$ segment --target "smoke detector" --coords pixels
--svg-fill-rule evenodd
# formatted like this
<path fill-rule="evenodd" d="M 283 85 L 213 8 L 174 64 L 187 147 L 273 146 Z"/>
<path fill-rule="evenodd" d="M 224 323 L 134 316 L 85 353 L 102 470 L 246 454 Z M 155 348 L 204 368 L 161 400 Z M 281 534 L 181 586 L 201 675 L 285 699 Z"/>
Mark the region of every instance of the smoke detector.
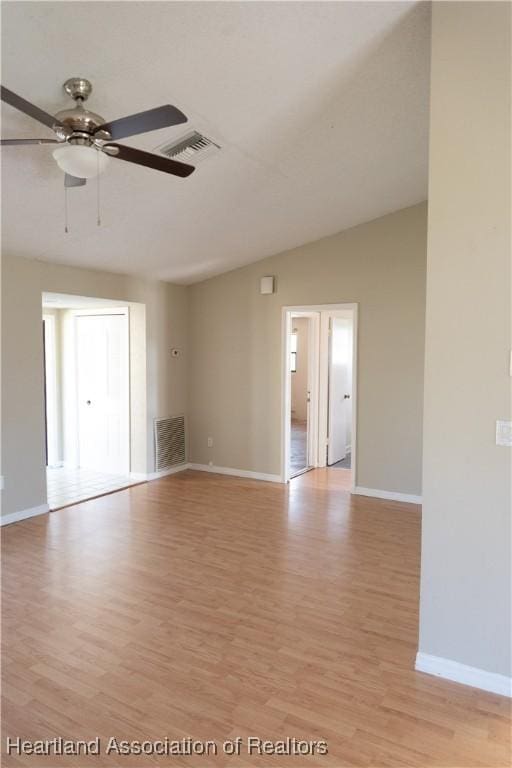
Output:
<path fill-rule="evenodd" d="M 194 130 L 189 132 L 170 143 L 167 143 L 156 148 L 156 151 L 168 158 L 178 161 L 196 165 L 219 151 L 222 148 L 211 139 L 202 134 Z"/>

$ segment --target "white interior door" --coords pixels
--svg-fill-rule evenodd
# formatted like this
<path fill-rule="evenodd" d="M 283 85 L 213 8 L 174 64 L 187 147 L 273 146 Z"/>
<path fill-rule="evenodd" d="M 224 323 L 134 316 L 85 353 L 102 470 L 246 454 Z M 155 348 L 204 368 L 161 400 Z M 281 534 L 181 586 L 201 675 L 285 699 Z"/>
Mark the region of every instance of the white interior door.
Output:
<path fill-rule="evenodd" d="M 347 447 L 350 443 L 351 404 L 352 390 L 352 325 L 349 319 L 332 317 L 331 322 L 329 363 L 329 398 L 328 421 L 328 458 L 327 463 L 331 465 L 345 458 Z"/>
<path fill-rule="evenodd" d="M 114 474 L 126 474 L 129 470 L 129 413 L 128 318 L 126 314 L 76 316 L 76 336 L 79 466 Z"/>

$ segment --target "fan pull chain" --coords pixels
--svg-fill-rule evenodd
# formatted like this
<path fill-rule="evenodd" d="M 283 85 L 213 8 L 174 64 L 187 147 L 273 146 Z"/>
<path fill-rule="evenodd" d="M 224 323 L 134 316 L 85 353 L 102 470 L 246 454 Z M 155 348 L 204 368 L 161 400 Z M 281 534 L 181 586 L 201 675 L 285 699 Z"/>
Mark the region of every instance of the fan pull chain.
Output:
<path fill-rule="evenodd" d="M 65 225 L 64 228 L 64 232 L 67 233 L 69 232 L 68 225 L 68 200 L 67 193 L 68 191 L 66 186 L 64 186 L 64 221 Z"/>
<path fill-rule="evenodd" d="M 97 209 L 97 227 L 101 226 L 100 205 L 100 172 L 99 155 L 99 151 L 97 151 Z"/>

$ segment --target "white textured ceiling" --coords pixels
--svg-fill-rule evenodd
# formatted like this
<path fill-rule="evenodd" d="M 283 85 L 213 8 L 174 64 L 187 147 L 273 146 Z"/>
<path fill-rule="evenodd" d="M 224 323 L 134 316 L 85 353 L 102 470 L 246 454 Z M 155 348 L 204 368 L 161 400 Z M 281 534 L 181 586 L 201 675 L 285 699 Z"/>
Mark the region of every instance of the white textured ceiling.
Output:
<path fill-rule="evenodd" d="M 150 151 L 193 126 L 222 145 L 222 151 L 199 165 L 191 178 L 180 179 L 114 159 L 101 180 L 102 227 L 96 227 L 96 183 L 69 190 L 70 233 L 63 234 L 63 180 L 47 146 L 2 148 L 2 236 L 4 252 L 46 260 L 190 283 L 424 200 L 427 195 L 427 168 L 430 11 L 428 2 L 10 2 L 2 5 L 2 83 L 52 114 L 69 103 L 61 88 L 64 79 L 78 75 L 91 79 L 94 90 L 88 106 L 108 120 L 170 102 L 188 115 L 190 124 L 135 137 L 125 142 Z M 51 137 L 49 130 L 4 104 L 2 108 L 2 137 Z"/>

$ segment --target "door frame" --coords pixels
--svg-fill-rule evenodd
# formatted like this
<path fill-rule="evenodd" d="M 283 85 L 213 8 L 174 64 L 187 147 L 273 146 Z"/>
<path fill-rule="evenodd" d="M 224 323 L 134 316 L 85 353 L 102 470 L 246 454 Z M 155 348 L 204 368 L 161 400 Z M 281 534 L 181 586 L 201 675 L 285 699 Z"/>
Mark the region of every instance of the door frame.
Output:
<path fill-rule="evenodd" d="M 125 416 L 127 432 L 127 442 L 125 458 L 126 464 L 125 475 L 129 474 L 131 470 L 131 402 L 130 371 L 131 367 L 130 352 L 130 318 L 129 307 L 115 307 L 111 308 L 99 307 L 100 308 L 70 310 L 73 317 L 74 355 L 73 363 L 75 371 L 75 389 L 74 393 L 76 420 L 76 432 L 74 436 L 75 445 L 74 450 L 77 461 L 77 466 L 80 466 L 80 434 L 79 389 L 78 368 L 77 319 L 81 317 L 98 316 L 113 316 L 118 315 L 126 317 L 126 329 L 125 340 L 127 356 L 127 372 L 125 386 L 126 411 Z"/>
<path fill-rule="evenodd" d="M 312 467 L 327 467 L 327 438 L 329 339 L 329 317 L 339 311 L 351 310 L 353 323 L 352 366 L 352 406 L 351 493 L 354 493 L 357 482 L 357 404 L 358 400 L 357 379 L 358 325 L 358 303 L 337 303 L 335 304 L 296 305 L 282 306 L 282 350 L 281 373 L 281 481 L 286 484 L 290 479 L 289 461 L 291 432 L 289 416 L 291 405 L 290 339 L 292 314 L 315 316 L 318 321 L 310 323 L 310 333 L 314 324 L 317 328 L 310 337 L 310 357 L 309 362 L 312 388 L 311 395 L 310 413 L 316 413 L 311 425 L 311 450 L 310 459 Z"/>

